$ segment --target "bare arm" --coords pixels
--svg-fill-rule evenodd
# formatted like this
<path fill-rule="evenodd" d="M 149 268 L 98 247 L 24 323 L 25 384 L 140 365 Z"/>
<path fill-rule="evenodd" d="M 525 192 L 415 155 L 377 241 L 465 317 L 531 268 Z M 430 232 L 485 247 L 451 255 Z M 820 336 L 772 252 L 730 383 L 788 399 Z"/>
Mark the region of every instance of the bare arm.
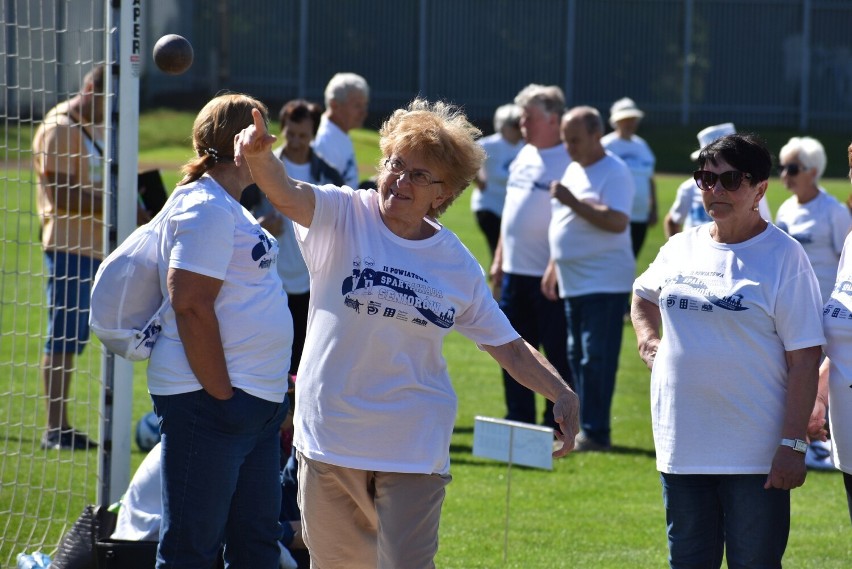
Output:
<path fill-rule="evenodd" d="M 664 229 L 665 235 L 667 239 L 678 233 L 682 231 L 682 226 L 672 220 L 670 213 L 667 213 L 664 220 Z"/>
<path fill-rule="evenodd" d="M 482 346 L 486 351 L 507 371 L 523 385 L 547 398 L 554 403 L 554 419 L 559 425 L 561 432 L 556 435 L 563 443 L 562 448 L 553 453 L 554 458 L 564 456 L 573 449 L 575 437 L 579 431 L 579 401 L 577 396 L 540 352 L 536 350 L 521 338 L 499 346 Z"/>
<path fill-rule="evenodd" d="M 596 227 L 605 231 L 616 233 L 620 233 L 626 230 L 629 224 L 629 216 L 625 213 L 614 210 L 603 204 L 592 203 L 578 200 L 568 188 L 554 180 L 550 188 L 551 196 L 555 198 L 561 203 L 571 208 L 578 215 Z"/>
<path fill-rule="evenodd" d="M 502 236 L 499 236 L 491 266 L 489 271 L 489 275 L 492 285 L 500 285 L 503 277 L 502 264 L 503 253 Z"/>
<path fill-rule="evenodd" d="M 808 430 L 808 436 L 810 440 L 817 440 L 826 441 L 828 432 L 826 428 L 827 411 L 829 399 L 830 360 L 827 356 L 820 365 L 819 372 L 818 388 L 814 407 L 809 421 Z"/>
<path fill-rule="evenodd" d="M 219 323 L 214 308 L 214 304 L 222 285 L 222 281 L 203 275 L 180 269 L 169 269 L 167 277 L 167 285 L 172 306 L 175 313 L 179 335 L 191 369 L 203 388 L 212 396 L 218 399 L 230 399 L 233 395 L 233 389 L 228 372 L 219 329 Z"/>
<path fill-rule="evenodd" d="M 787 370 L 788 375 L 784 419 L 780 438 L 805 439 L 810 417 L 813 409 L 818 385 L 818 369 L 821 350 L 819 346 L 786 352 Z M 806 476 L 805 455 L 785 446 L 779 446 L 775 453 L 770 471 L 764 487 L 769 488 L 793 489 L 802 485 Z"/>
<path fill-rule="evenodd" d="M 316 202 L 312 187 L 307 184 L 290 179 L 282 162 L 272 153 L 272 146 L 276 138 L 268 133 L 267 127 L 259 110 L 253 108 L 252 112 L 254 123 L 240 132 L 235 138 L 234 143 L 235 164 L 239 166 L 244 159 L 248 163 L 254 181 L 267 196 L 271 204 L 279 211 L 292 220 L 305 227 L 309 227 L 312 221 Z"/>
<path fill-rule="evenodd" d="M 656 185 L 655 181 L 652 176 L 650 179 L 650 195 L 649 214 L 648 225 L 653 226 L 657 224 L 658 220 L 658 208 L 656 196 Z"/>
<path fill-rule="evenodd" d="M 550 301 L 555 301 L 559 300 L 557 271 L 555 261 L 550 259 L 547 266 L 540 285 L 542 294 Z"/>
<path fill-rule="evenodd" d="M 661 337 L 661 315 L 659 306 L 634 294 L 631 307 L 631 318 L 636 334 L 639 354 L 648 368 L 652 370 Z"/>

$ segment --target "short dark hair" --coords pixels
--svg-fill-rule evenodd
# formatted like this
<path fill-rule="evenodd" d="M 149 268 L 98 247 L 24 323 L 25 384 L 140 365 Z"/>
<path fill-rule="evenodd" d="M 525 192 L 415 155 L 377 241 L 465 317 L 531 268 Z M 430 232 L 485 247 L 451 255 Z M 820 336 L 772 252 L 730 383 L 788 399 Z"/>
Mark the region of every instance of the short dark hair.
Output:
<path fill-rule="evenodd" d="M 98 94 L 104 94 L 106 65 L 98 65 L 88 72 L 83 79 L 83 85 L 91 83 L 94 92 Z"/>
<path fill-rule="evenodd" d="M 771 174 L 772 164 L 772 156 L 763 140 L 755 134 L 749 133 L 738 133 L 723 136 L 703 148 L 700 153 L 698 159 L 699 168 L 703 168 L 708 161 L 715 165 L 721 159 L 740 171 L 751 175 L 751 185 L 767 180 Z"/>
<path fill-rule="evenodd" d="M 317 133 L 323 110 L 318 104 L 302 99 L 294 99 L 284 104 L 279 113 L 279 121 L 281 130 L 284 129 L 288 120 L 299 123 L 307 119 L 313 120 L 313 136 Z"/>

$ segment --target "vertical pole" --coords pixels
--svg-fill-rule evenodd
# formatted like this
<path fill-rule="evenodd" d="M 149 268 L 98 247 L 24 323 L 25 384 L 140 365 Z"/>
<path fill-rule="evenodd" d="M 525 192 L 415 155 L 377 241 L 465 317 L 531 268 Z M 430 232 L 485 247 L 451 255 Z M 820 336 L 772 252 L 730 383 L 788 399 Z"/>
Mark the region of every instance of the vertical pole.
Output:
<path fill-rule="evenodd" d="M 112 72 L 105 75 L 105 90 L 107 103 L 104 156 L 107 171 L 104 177 L 106 253 L 111 251 L 132 232 L 136 225 L 137 195 L 139 94 L 139 77 L 142 65 L 142 0 L 111 0 L 105 13 L 106 31 L 105 60 Z M 101 483 L 98 494 L 98 503 L 104 505 L 117 501 L 130 481 L 130 459 L 133 367 L 131 362 L 104 352 L 102 362 L 103 389 L 101 400 L 101 414 L 102 418 L 99 470 Z"/>
<path fill-rule="evenodd" d="M 693 0 L 685 0 L 683 53 L 682 52 L 683 64 L 681 115 L 680 122 L 683 127 L 689 124 L 691 92 L 691 72 L 695 57 L 692 50 L 693 8 Z"/>
<path fill-rule="evenodd" d="M 427 49 L 428 45 L 427 38 L 427 30 L 428 0 L 420 0 L 419 7 L 419 32 L 418 55 L 418 91 L 421 96 L 427 96 L 427 64 L 428 66 Z"/>
<path fill-rule="evenodd" d="M 801 56 L 800 97 L 799 122 L 799 129 L 803 131 L 808 128 L 809 120 L 809 101 L 811 50 L 811 21 L 812 5 L 811 0 L 804 0 L 802 8 L 802 33 Z"/>
<path fill-rule="evenodd" d="M 576 0 L 567 0 L 566 9 L 567 12 L 565 50 L 565 59 L 566 63 L 564 85 L 564 94 L 566 101 L 566 107 L 572 107 L 574 96 L 573 91 L 574 67 L 576 20 Z"/>
<path fill-rule="evenodd" d="M 4 17 L 6 25 L 6 41 L 5 50 L 6 54 L 14 55 L 5 59 L 6 65 L 6 69 L 5 80 L 8 87 L 5 92 L 6 101 L 6 106 L 2 110 L 7 117 L 15 117 L 20 119 L 20 113 L 17 109 L 18 103 L 18 91 L 17 66 L 19 54 L 18 43 L 18 27 L 15 2 L 4 2 Z"/>
<path fill-rule="evenodd" d="M 514 435 L 515 428 L 510 425 L 509 428 L 510 435 L 509 440 L 509 451 L 507 465 L 507 480 L 506 503 L 506 510 L 504 526 L 504 541 L 503 558 L 504 564 L 507 560 L 508 552 L 508 536 L 510 520 L 510 504 L 511 482 L 511 476 L 513 459 Z"/>
<path fill-rule="evenodd" d="M 298 97 L 303 99 L 307 97 L 307 66 L 308 46 L 309 0 L 301 0 L 300 5 L 299 45 L 298 62 Z"/>

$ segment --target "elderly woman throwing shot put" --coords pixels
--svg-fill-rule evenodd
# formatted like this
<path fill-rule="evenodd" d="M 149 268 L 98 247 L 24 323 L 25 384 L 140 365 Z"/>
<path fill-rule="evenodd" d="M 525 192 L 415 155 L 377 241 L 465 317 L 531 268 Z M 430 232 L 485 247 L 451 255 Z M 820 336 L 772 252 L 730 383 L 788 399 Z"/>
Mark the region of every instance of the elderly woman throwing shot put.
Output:
<path fill-rule="evenodd" d="M 485 157 L 475 140 L 479 133 L 456 108 L 446 104 L 415 100 L 405 109 L 396 110 L 380 129 L 382 157 L 377 191 L 310 185 L 290 179 L 270 149 L 275 137 L 269 135 L 260 113 L 254 113 L 254 124 L 235 137 L 235 160 L 249 164 L 253 177 L 275 207 L 293 221 L 311 277 L 311 295 L 306 346 L 298 373 L 295 446 L 299 454 L 299 479 L 304 537 L 315 567 L 404 567 L 412 569 L 434 567 L 441 507 L 449 477 L 449 446 L 457 404 L 441 348 L 446 335 L 454 329 L 470 338 L 524 384 L 552 400 L 563 446 L 553 456 L 568 454 L 578 429 L 578 398 L 541 355 L 517 335 L 493 299 L 479 265 L 454 234 L 436 220 L 470 183 Z"/>
<path fill-rule="evenodd" d="M 805 483 L 806 432 L 816 393 L 820 346 L 824 343 L 819 286 L 804 250 L 797 242 L 761 217 L 757 205 L 766 192 L 772 159 L 764 144 L 752 136 L 732 134 L 720 138 L 701 149 L 694 177 L 712 221 L 673 236 L 662 248 L 648 270 L 635 281 L 632 317 L 641 356 L 651 370 L 651 402 L 654 440 L 663 489 L 671 568 L 720 567 L 725 549 L 729 567 L 780 567 L 790 528 L 790 490 Z"/>

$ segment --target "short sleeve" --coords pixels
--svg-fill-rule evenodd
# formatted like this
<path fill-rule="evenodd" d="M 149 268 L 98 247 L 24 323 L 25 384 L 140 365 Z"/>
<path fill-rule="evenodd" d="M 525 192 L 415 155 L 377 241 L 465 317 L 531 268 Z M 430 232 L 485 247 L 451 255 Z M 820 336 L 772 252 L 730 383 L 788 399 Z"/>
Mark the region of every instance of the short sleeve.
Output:
<path fill-rule="evenodd" d="M 224 281 L 233 252 L 234 244 L 235 219 L 232 212 L 209 202 L 194 203 L 183 211 L 173 216 L 168 222 L 173 234 L 173 244 L 169 260 L 169 267 L 186 270 Z"/>
<path fill-rule="evenodd" d="M 822 302 L 818 281 L 803 250 L 799 250 L 798 254 L 787 255 L 791 265 L 788 271 L 792 276 L 780 284 L 776 298 L 775 311 L 776 330 L 787 352 L 825 344 L 822 326 Z"/>

